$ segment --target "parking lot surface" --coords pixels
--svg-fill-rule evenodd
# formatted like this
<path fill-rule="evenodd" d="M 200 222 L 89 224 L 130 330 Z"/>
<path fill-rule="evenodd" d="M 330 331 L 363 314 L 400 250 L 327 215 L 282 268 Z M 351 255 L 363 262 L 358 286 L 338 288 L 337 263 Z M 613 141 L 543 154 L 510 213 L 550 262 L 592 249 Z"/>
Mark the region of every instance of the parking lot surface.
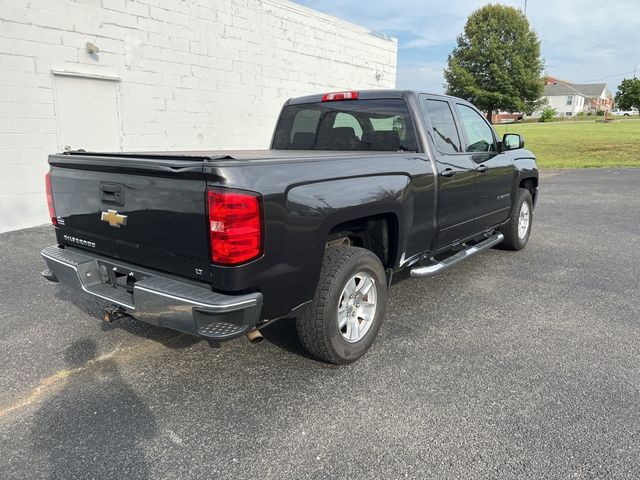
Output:
<path fill-rule="evenodd" d="M 344 367 L 327 366 L 306 356 L 298 342 L 292 320 L 284 320 L 265 330 L 265 341 L 255 346 L 240 338 L 213 350 L 206 342 L 124 318 L 109 326 L 100 321 L 100 309 L 90 300 L 83 301 L 41 278 L 40 248 L 55 243 L 51 226 L 0 234 L 0 478 L 108 479 L 267 478 L 639 478 L 640 470 L 640 169 L 546 172 L 541 180 L 541 191 L 530 244 L 523 252 L 488 251 L 431 280 L 399 280 L 392 286 L 385 322 L 371 351 L 357 363 Z"/>

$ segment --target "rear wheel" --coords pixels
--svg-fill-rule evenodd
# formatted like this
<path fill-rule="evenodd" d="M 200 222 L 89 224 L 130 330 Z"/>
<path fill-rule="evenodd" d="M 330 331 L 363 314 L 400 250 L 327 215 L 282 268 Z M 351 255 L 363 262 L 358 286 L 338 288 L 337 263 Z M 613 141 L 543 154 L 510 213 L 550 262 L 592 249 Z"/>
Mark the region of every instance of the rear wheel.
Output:
<path fill-rule="evenodd" d="M 340 246 L 327 248 L 323 261 L 321 275 L 313 302 L 296 320 L 297 329 L 301 341 L 306 350 L 315 357 L 330 363 L 341 364 L 351 363 L 361 357 L 372 344 L 379 330 L 384 314 L 387 289 L 384 269 L 378 257 L 368 250 L 356 247 Z"/>
<path fill-rule="evenodd" d="M 527 189 L 520 188 L 517 192 L 510 217 L 507 223 L 502 229 L 505 238 L 499 246 L 509 250 L 520 250 L 526 246 L 530 235 L 533 216 L 533 206 L 531 194 Z"/>

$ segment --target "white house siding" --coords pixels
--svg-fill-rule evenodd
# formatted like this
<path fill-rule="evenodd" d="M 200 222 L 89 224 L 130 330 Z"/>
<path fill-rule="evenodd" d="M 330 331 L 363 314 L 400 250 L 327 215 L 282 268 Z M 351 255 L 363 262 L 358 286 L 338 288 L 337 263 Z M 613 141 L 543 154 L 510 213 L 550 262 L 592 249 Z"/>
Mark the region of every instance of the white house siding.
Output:
<path fill-rule="evenodd" d="M 573 94 L 572 105 L 567 105 L 567 99 L 568 95 L 558 95 L 544 96 L 543 99 L 545 102 L 543 108 L 549 106 L 557 110 L 557 117 L 574 116 L 586 109 L 586 99 L 581 95 L 577 93 Z M 534 111 L 531 117 L 534 118 L 540 118 L 543 109 L 540 110 Z"/>
<path fill-rule="evenodd" d="M 46 156 L 70 143 L 72 148 L 98 146 L 114 150 L 267 148 L 280 105 L 289 97 L 339 89 L 390 88 L 395 87 L 397 40 L 384 38 L 362 28 L 287 1 L 267 0 L 19 0 L 1 2 L 0 11 L 0 232 L 48 222 L 43 177 L 47 169 Z M 100 48 L 97 54 L 86 53 L 87 41 Z"/>
<path fill-rule="evenodd" d="M 577 93 L 572 95 L 573 98 L 572 105 L 567 105 L 567 99 L 568 95 L 557 95 L 545 97 L 548 105 L 557 110 L 559 116 L 563 117 L 566 116 L 574 116 L 583 111 L 585 104 L 585 98 Z"/>

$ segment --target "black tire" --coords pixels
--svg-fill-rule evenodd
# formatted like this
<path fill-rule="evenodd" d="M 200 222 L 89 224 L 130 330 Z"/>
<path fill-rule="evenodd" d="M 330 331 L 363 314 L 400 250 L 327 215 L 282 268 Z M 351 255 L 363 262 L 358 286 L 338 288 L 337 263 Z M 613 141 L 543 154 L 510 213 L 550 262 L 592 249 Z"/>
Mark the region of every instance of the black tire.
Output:
<path fill-rule="evenodd" d="M 530 236 L 533 217 L 533 204 L 531 195 L 528 189 L 518 188 L 516 196 L 508 222 L 503 226 L 501 230 L 505 238 L 499 245 L 502 249 L 517 251 L 523 249 L 526 245 Z M 525 236 L 521 238 L 518 233 L 519 218 L 522 206 L 525 202 L 528 206 L 529 210 L 529 219 L 527 231 Z"/>
<path fill-rule="evenodd" d="M 377 256 L 368 250 L 356 247 L 339 246 L 327 248 L 322 265 L 320 277 L 313 302 L 296 319 L 297 330 L 302 344 L 309 353 L 320 360 L 335 364 L 348 364 L 362 357 L 372 344 L 382 323 L 386 301 L 387 289 L 385 272 L 382 264 Z M 354 342 L 350 342 L 345 339 L 338 326 L 338 309 L 343 291 L 350 280 L 359 273 L 365 273 L 374 280 L 376 291 L 376 306 L 370 326 L 362 338 Z"/>

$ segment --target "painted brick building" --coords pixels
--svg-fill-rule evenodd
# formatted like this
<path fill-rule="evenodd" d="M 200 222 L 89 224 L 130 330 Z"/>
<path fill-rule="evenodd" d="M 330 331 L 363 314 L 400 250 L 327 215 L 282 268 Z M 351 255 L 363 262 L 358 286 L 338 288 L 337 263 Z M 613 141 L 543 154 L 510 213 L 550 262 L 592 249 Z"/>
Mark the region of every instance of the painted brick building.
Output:
<path fill-rule="evenodd" d="M 395 86 L 397 42 L 356 25 L 317 12 L 286 0 L 20 0 L 3 4 L 0 10 L 0 232 L 47 222 L 43 175 L 47 168 L 46 155 L 67 148 L 118 150 L 267 148 L 280 105 L 289 97 L 336 89 L 390 88 Z"/>

